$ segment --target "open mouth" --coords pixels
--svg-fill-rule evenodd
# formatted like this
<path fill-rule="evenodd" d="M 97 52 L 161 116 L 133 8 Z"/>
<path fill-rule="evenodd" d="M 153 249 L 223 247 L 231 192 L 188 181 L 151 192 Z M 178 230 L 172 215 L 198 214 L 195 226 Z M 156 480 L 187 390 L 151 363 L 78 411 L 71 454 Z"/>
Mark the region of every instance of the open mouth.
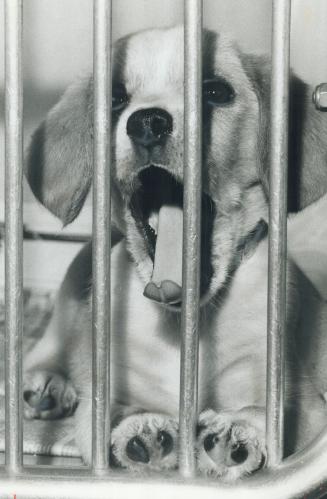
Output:
<path fill-rule="evenodd" d="M 181 302 L 182 288 L 182 261 L 183 249 L 182 244 L 183 234 L 183 185 L 164 169 L 159 167 L 151 166 L 139 172 L 139 186 L 133 194 L 130 201 L 130 208 L 137 227 L 145 242 L 149 256 L 153 262 L 153 271 L 150 283 L 146 286 L 144 295 L 152 299 L 170 305 L 179 306 Z M 213 224 L 215 213 L 214 203 L 208 195 L 203 192 L 202 197 L 201 259 L 201 296 L 205 294 L 208 289 L 213 272 L 211 264 L 211 248 Z"/>

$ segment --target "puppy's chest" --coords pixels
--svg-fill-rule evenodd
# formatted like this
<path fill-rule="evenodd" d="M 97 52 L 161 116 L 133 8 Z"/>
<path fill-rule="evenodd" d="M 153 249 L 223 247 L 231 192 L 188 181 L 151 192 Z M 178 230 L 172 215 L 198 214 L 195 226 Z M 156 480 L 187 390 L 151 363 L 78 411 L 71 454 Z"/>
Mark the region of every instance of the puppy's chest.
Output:
<path fill-rule="evenodd" d="M 177 414 L 179 402 L 180 353 L 180 322 L 177 314 L 172 314 L 143 297 L 143 286 L 135 270 L 134 264 L 129 261 L 124 249 L 118 247 L 113 251 L 112 268 L 112 357 L 113 395 L 117 402 L 136 406 L 151 411 L 158 411 L 171 414 Z M 233 405 L 237 398 L 241 403 L 245 399 L 248 404 L 257 402 L 258 393 L 262 395 L 261 387 L 263 379 L 261 369 L 265 362 L 264 346 L 265 342 L 265 327 L 261 327 L 260 315 L 264 318 L 265 296 L 261 296 L 260 290 L 252 290 L 251 304 L 241 285 L 248 279 L 241 279 L 225 305 L 213 309 L 208 317 L 204 314 L 201 324 L 199 379 L 200 386 L 199 401 L 200 409 L 208 406 L 221 407 Z M 256 386 L 253 382 L 254 377 L 259 380 Z M 256 361 L 260 358 L 260 364 Z"/>
<path fill-rule="evenodd" d="M 177 315 L 171 322 L 171 314 L 167 315 L 167 320 L 159 307 L 143 296 L 143 285 L 138 275 L 134 265 L 129 259 L 123 245 L 120 245 L 113 250 L 112 257 L 112 360 L 113 394 L 117 402 L 129 405 L 133 405 L 150 411 L 173 412 L 178 405 L 179 383 L 179 348 L 175 340 L 177 329 Z"/>

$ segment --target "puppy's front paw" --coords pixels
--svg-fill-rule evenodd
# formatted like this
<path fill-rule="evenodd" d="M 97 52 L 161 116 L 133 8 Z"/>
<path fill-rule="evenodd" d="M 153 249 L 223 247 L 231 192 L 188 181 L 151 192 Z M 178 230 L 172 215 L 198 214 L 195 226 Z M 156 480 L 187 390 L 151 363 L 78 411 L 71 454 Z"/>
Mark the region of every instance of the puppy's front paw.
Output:
<path fill-rule="evenodd" d="M 258 470 L 264 466 L 266 458 L 264 435 L 262 425 L 262 421 L 250 418 L 246 413 L 238 412 L 229 412 L 217 413 L 211 410 L 208 410 L 201 414 L 199 420 L 199 434 L 197 442 L 197 451 L 198 469 L 202 474 L 218 478 L 226 482 L 233 482 L 239 478 Z"/>
<path fill-rule="evenodd" d="M 74 413 L 77 403 L 77 396 L 75 390 L 69 381 L 59 374 L 50 371 L 39 369 L 27 371 L 24 375 L 24 386 L 23 390 L 24 404 L 24 415 L 26 419 L 54 419 L 68 416 Z"/>
<path fill-rule="evenodd" d="M 177 467 L 177 455 L 178 423 L 173 419 L 160 414 L 146 413 L 132 415 L 126 418 L 112 431 L 111 440 L 111 454 L 114 460 L 121 466 L 133 471 L 152 470 L 156 471 L 173 469 Z"/>

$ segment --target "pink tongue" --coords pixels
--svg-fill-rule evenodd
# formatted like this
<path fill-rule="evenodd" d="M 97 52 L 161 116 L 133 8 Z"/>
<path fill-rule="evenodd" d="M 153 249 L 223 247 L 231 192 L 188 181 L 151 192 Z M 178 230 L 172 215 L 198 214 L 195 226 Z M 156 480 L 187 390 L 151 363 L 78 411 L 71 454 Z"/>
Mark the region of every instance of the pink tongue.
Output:
<path fill-rule="evenodd" d="M 158 216 L 157 238 L 152 278 L 145 288 L 144 293 L 145 296 L 156 301 L 173 304 L 181 302 L 182 280 L 182 254 L 183 232 L 183 212 L 181 208 L 175 206 L 163 205 L 160 209 Z"/>

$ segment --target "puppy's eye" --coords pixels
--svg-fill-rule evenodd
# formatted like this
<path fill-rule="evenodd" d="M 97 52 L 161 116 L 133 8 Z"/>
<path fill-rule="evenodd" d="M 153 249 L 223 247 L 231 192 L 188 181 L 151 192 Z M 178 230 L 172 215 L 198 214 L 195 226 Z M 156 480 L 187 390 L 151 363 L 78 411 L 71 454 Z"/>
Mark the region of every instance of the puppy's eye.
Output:
<path fill-rule="evenodd" d="M 118 111 L 124 108 L 128 103 L 128 97 L 125 86 L 121 83 L 119 83 L 113 85 L 112 94 L 112 110 L 114 111 Z"/>
<path fill-rule="evenodd" d="M 232 86 L 227 82 L 221 79 L 217 79 L 213 80 L 205 80 L 203 83 L 203 96 L 205 103 L 214 106 L 222 106 L 227 104 L 233 101 L 235 97 L 235 92 Z"/>

